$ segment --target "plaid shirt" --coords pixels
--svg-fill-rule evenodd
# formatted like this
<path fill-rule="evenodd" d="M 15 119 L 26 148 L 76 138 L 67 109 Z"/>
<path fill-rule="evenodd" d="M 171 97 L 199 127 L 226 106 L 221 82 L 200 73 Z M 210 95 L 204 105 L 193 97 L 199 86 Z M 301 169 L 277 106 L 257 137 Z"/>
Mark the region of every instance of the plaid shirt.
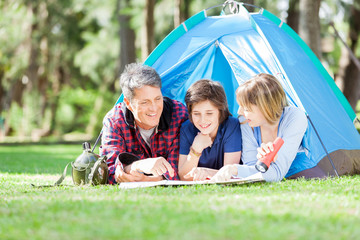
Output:
<path fill-rule="evenodd" d="M 109 184 L 115 184 L 116 182 L 114 176 L 117 165 L 122 164 L 118 161 L 116 161 L 117 156 L 123 152 L 128 152 L 136 155 L 142 159 L 158 157 L 162 156 L 169 162 L 175 171 L 174 177 L 170 177 L 167 171 L 164 175 L 169 179 L 174 180 L 178 180 L 179 137 L 181 124 L 188 119 L 188 115 L 186 107 L 181 102 L 164 97 L 164 107 L 156 133 L 151 138 L 150 149 L 141 136 L 139 129 L 136 127 L 133 114 L 126 107 L 125 103 L 118 103 L 105 117 L 103 123 L 102 144 L 100 147 L 100 156 L 106 155 L 109 169 Z"/>

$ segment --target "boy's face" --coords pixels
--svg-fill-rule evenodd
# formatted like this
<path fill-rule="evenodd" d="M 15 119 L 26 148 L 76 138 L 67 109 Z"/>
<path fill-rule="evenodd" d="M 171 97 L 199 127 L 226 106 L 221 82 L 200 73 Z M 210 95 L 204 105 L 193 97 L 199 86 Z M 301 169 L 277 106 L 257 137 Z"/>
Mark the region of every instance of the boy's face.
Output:
<path fill-rule="evenodd" d="M 215 106 L 208 100 L 193 104 L 193 108 L 191 113 L 192 121 L 196 128 L 203 134 L 209 134 L 211 138 L 216 136 L 219 125 L 220 113 L 219 109 Z"/>
<path fill-rule="evenodd" d="M 131 102 L 126 99 L 124 100 L 126 104 L 128 109 L 133 113 L 135 120 L 136 125 L 142 128 L 147 130 L 156 127 L 159 123 L 160 119 L 163 109 L 163 97 L 160 88 L 151 86 L 145 86 L 139 89 L 135 89 L 133 98 L 132 98 Z"/>

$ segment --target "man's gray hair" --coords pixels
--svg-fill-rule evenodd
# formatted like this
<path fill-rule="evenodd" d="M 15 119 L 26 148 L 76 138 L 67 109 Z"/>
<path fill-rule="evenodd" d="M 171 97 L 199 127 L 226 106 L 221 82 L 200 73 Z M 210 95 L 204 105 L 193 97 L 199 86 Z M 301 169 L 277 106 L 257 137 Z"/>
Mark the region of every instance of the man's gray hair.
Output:
<path fill-rule="evenodd" d="M 125 66 L 125 70 L 120 77 L 120 85 L 124 96 L 131 101 L 135 93 L 135 90 L 147 85 L 148 86 L 158 87 L 161 88 L 161 79 L 159 75 L 154 68 L 144 65 L 140 63 L 132 63 Z"/>

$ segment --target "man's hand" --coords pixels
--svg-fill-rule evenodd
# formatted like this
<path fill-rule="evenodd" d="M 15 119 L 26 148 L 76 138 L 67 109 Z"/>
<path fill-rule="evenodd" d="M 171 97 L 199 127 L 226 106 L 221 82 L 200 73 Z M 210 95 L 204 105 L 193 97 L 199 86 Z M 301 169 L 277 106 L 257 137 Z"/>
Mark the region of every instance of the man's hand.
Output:
<path fill-rule="evenodd" d="M 195 167 L 188 173 L 184 176 L 185 180 L 187 178 L 191 179 L 192 177 L 193 181 L 202 181 L 208 179 L 209 179 L 215 175 L 218 171 L 218 170 L 206 168 L 200 167 Z"/>
<path fill-rule="evenodd" d="M 234 164 L 232 165 L 226 165 L 224 166 L 212 177 L 210 181 L 213 182 L 221 182 L 230 180 L 233 175 L 235 175 L 235 177 L 238 173 L 238 169 L 237 168 L 238 164 Z"/>
<path fill-rule="evenodd" d="M 144 179 L 145 175 L 136 171 L 129 174 L 124 172 L 122 168 L 118 165 L 116 168 L 115 175 L 115 180 L 117 183 L 124 182 L 131 182 L 144 181 Z"/>
<path fill-rule="evenodd" d="M 164 158 L 162 157 L 158 157 L 156 158 L 150 158 L 137 161 L 133 163 L 132 162 L 130 173 L 132 174 L 136 172 L 141 172 L 149 174 L 153 174 L 153 176 L 158 177 L 156 176 L 161 176 L 165 173 L 168 172 L 171 177 L 173 177 L 175 173 L 169 162 Z"/>

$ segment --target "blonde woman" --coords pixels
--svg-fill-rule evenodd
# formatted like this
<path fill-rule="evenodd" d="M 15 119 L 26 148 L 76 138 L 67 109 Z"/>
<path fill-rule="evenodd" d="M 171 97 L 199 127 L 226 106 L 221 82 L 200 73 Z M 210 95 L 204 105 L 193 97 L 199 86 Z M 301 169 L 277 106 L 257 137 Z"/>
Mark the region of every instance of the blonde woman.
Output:
<path fill-rule="evenodd" d="M 307 127 L 307 119 L 303 111 L 293 106 L 288 106 L 285 93 L 280 83 L 274 76 L 265 73 L 261 73 L 252 78 L 239 87 L 236 92 L 237 101 L 240 107 L 238 113 L 244 117 L 241 126 L 243 146 L 242 155 L 242 161 L 244 165 L 233 165 L 224 167 L 214 176 L 212 180 L 219 181 L 229 180 L 232 176 L 245 177 L 258 172 L 254 167 L 258 159 L 263 157 L 267 153 L 273 150 L 273 143 L 276 138 L 280 137 L 284 140 L 284 144 L 279 151 L 275 159 L 266 172 L 262 174 L 265 181 L 279 181 L 286 177 L 294 178 L 298 177 L 313 178 L 322 178 L 326 176 L 315 163 L 312 169 L 305 169 L 303 164 L 310 161 L 301 143 Z"/>

